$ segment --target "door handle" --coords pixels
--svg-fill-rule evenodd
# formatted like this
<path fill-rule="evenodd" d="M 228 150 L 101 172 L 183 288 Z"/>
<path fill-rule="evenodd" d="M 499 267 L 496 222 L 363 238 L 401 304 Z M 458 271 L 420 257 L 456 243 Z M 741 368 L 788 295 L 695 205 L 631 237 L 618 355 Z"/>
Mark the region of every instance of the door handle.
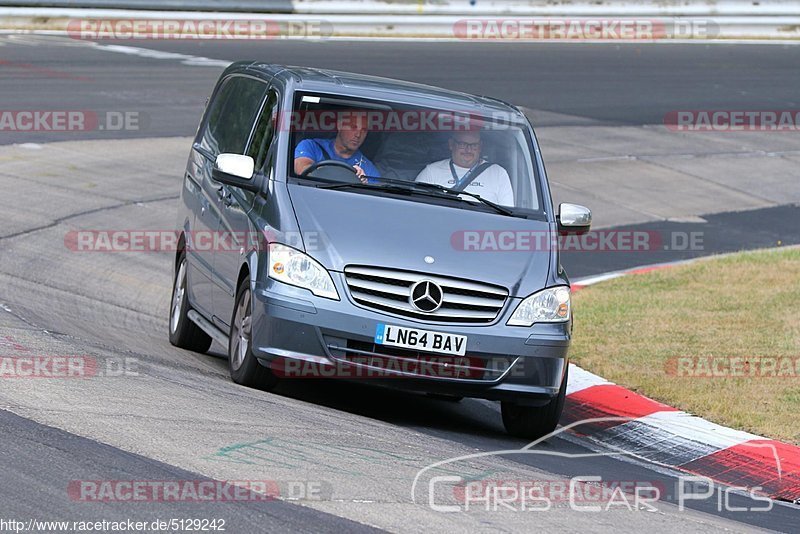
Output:
<path fill-rule="evenodd" d="M 223 186 L 220 186 L 217 190 L 217 195 L 218 197 L 226 207 L 230 207 L 232 205 L 233 201 L 231 194 L 229 190 Z"/>

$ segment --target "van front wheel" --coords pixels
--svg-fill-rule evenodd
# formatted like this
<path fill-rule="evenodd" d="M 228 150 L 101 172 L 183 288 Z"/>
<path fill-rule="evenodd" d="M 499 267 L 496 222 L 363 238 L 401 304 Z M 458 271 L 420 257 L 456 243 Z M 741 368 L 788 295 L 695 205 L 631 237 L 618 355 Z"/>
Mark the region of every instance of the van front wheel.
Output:
<path fill-rule="evenodd" d="M 245 280 L 237 292 L 236 303 L 232 317 L 228 351 L 230 376 L 235 383 L 246 386 L 266 390 L 270 390 L 277 385 L 278 379 L 268 368 L 260 364 L 252 352 L 252 293 L 248 281 Z"/>
<path fill-rule="evenodd" d="M 545 405 L 533 407 L 520 405 L 512 402 L 505 401 L 501 403 L 502 418 L 506 430 L 510 435 L 531 440 L 538 439 L 551 433 L 556 427 L 560 419 L 563 410 L 566 393 L 568 376 L 568 367 L 564 375 L 558 395 Z"/>

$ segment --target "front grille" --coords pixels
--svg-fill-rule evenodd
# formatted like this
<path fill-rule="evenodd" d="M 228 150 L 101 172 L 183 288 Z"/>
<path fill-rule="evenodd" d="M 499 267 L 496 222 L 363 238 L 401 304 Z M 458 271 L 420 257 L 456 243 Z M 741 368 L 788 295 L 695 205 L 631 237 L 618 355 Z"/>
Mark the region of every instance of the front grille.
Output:
<path fill-rule="evenodd" d="M 508 291 L 502 287 L 435 275 L 383 268 L 359 266 L 349 266 L 345 268 L 345 277 L 349 292 L 355 302 L 364 307 L 416 319 L 441 322 L 476 323 L 490 323 L 496 318 L 502 309 L 508 296 Z M 433 281 L 442 288 L 442 306 L 432 312 L 424 312 L 415 308 L 409 300 L 411 289 L 414 284 L 424 280 Z"/>

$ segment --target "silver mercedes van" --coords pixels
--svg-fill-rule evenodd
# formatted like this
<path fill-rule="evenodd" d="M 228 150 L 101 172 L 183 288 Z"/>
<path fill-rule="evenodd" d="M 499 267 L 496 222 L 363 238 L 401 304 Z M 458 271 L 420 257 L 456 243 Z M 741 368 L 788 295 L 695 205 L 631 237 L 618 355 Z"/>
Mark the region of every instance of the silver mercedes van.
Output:
<path fill-rule="evenodd" d="M 572 203 L 553 207 L 542 157 L 531 123 L 517 107 L 493 98 L 471 95 L 413 83 L 349 73 L 248 61 L 235 63 L 223 72 L 209 101 L 192 147 L 181 189 L 177 227 L 180 245 L 176 256 L 169 325 L 169 340 L 176 346 L 203 352 L 216 340 L 227 348 L 231 378 L 237 383 L 270 390 L 281 380 L 326 378 L 362 381 L 451 398 L 473 397 L 500 401 L 504 425 L 510 434 L 531 439 L 550 433 L 558 423 L 565 397 L 572 322 L 569 281 L 559 262 L 558 235 L 588 232 L 592 213 Z"/>

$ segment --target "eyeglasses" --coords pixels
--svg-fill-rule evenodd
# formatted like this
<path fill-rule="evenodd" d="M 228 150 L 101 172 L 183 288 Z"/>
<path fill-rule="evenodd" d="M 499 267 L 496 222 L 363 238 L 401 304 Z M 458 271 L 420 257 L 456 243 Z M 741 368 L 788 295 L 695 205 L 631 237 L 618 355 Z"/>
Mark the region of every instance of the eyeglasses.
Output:
<path fill-rule="evenodd" d="M 481 142 L 470 143 L 453 140 L 457 148 L 461 150 L 469 149 L 473 151 L 479 150 L 481 146 Z"/>

